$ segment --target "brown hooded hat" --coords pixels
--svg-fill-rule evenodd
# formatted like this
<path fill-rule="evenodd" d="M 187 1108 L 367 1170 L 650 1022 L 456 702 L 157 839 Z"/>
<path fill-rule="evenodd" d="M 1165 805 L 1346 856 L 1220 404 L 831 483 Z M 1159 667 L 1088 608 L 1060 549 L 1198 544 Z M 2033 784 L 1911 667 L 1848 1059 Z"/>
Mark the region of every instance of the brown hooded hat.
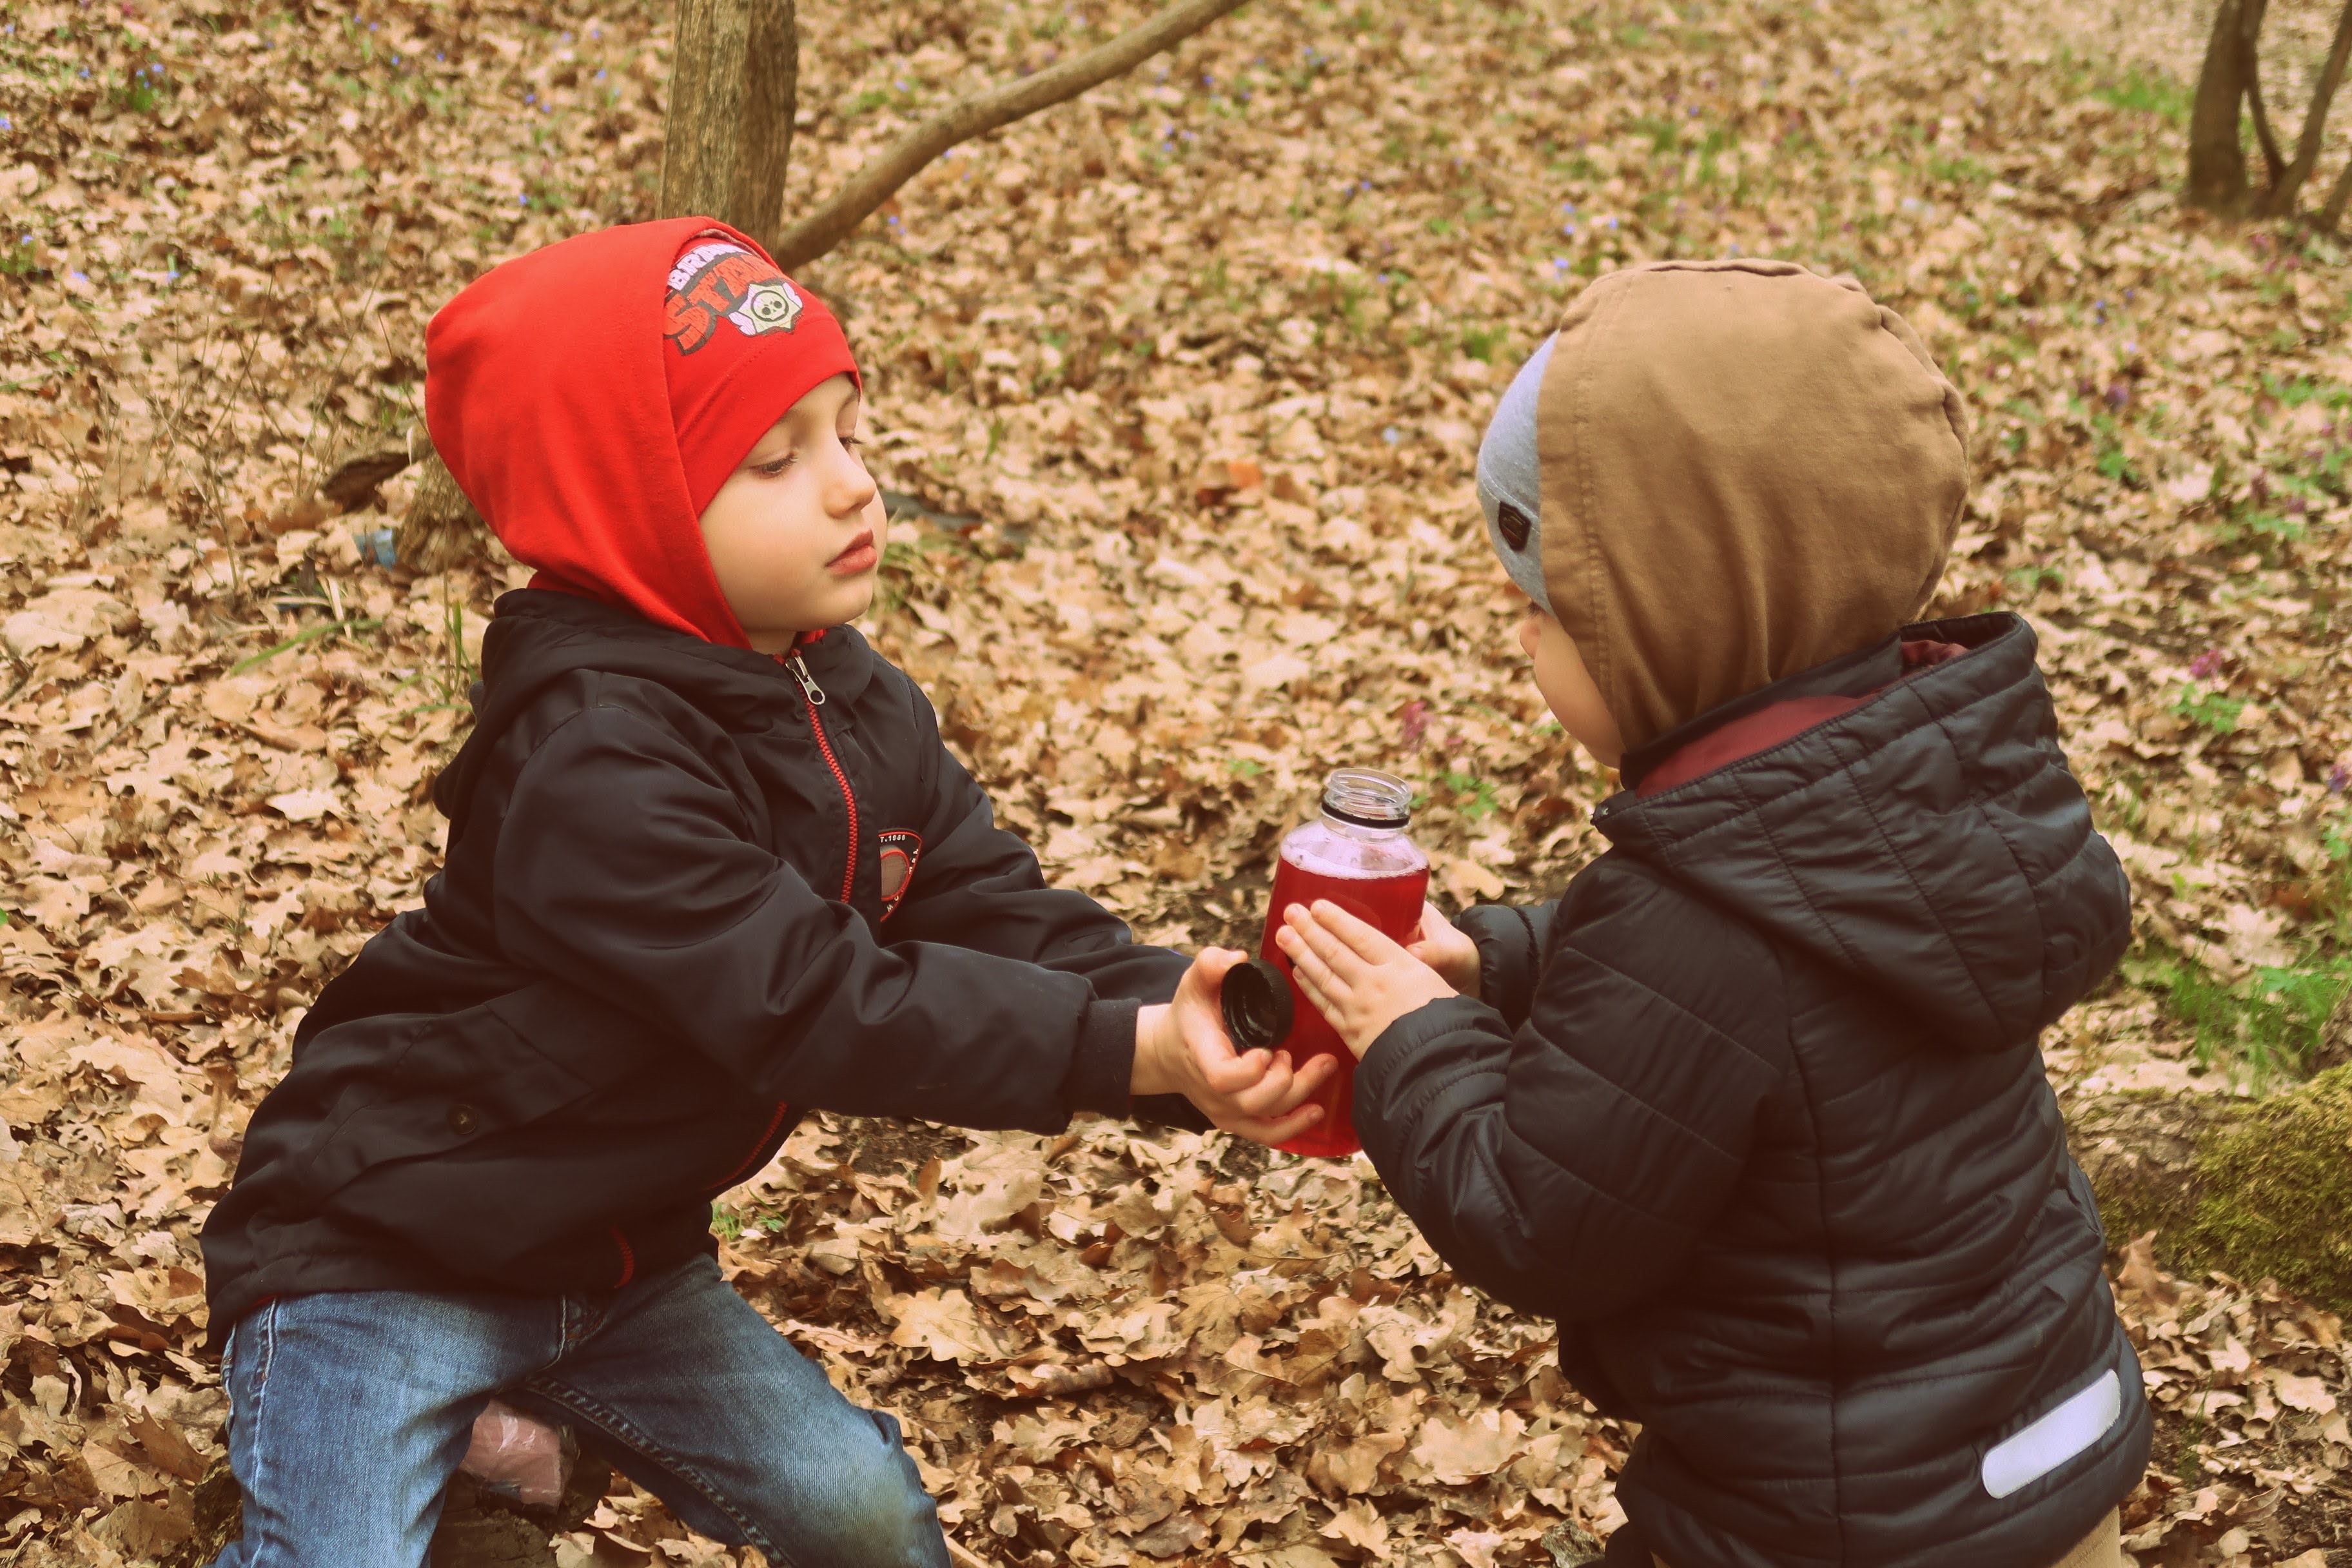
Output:
<path fill-rule="evenodd" d="M 1737 260 L 1648 263 L 1604 276 L 1577 298 L 1553 340 L 1535 412 L 1541 525 L 1534 544 L 1551 609 L 1575 641 L 1630 750 L 1729 700 L 1879 640 L 1922 610 L 1937 583 L 1961 512 L 1969 471 L 1962 402 L 1908 326 L 1850 279 L 1823 278 L 1790 262 Z"/>

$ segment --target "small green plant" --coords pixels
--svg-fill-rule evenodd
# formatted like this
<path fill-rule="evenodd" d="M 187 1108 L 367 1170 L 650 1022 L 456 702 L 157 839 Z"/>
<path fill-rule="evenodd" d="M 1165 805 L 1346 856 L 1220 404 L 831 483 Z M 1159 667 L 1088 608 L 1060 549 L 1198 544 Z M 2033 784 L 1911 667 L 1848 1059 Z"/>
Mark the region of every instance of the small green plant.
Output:
<path fill-rule="evenodd" d="M 711 1226 L 724 1239 L 731 1242 L 740 1238 L 744 1229 L 744 1219 L 724 1205 L 715 1203 L 711 1206 Z"/>
<path fill-rule="evenodd" d="M 2352 405 L 2352 390 L 2306 376 L 2281 379 L 2266 374 L 2261 377 L 2264 390 L 2285 407 L 2295 408 L 2316 400 L 2331 410 L 2339 410 Z"/>
<path fill-rule="evenodd" d="M 239 675 L 287 651 L 312 641 L 341 635 L 349 637 L 376 630 L 383 625 L 380 619 L 355 617 L 341 620 L 331 620 L 310 626 L 268 648 L 250 656 L 233 666 L 228 673 L 232 676 Z"/>
<path fill-rule="evenodd" d="M 1482 821 L 1500 809 L 1495 783 L 1473 775 L 1450 771 L 1441 775 L 1441 783 L 1459 799 L 1455 809 L 1465 822 L 1475 823 Z"/>
<path fill-rule="evenodd" d="M 2163 994 L 2167 1011 L 2193 1031 L 2199 1063 L 2242 1069 L 2254 1086 L 2305 1076 L 2323 1041 L 2329 1020 L 2352 990 L 2352 958 L 2315 956 L 2294 967 L 2255 967 L 2246 977 L 2231 984 L 2178 952 L 2157 948 L 2124 964 L 2127 979 Z"/>
<path fill-rule="evenodd" d="M 1265 765 L 1251 759 L 1238 758 L 1228 761 L 1228 772 L 1237 777 L 1249 778 L 1259 776 L 1266 772 Z"/>
<path fill-rule="evenodd" d="M 163 66 L 159 62 L 152 62 L 138 68 L 122 83 L 110 87 L 109 96 L 117 107 L 140 114 L 151 113 L 166 95 L 170 86 Z"/>
<path fill-rule="evenodd" d="M 1488 328 L 1472 328 L 1465 331 L 1459 339 L 1462 351 L 1465 357 L 1493 364 L 1497 351 L 1507 336 L 1507 329 L 1498 326 Z"/>
<path fill-rule="evenodd" d="M 2178 126 L 2186 126 L 2194 101 L 2192 89 L 2168 77 L 2134 68 L 2119 81 L 2095 88 L 2093 95 L 2117 108 L 2156 115 Z"/>
<path fill-rule="evenodd" d="M 2229 734 L 2235 731 L 2241 715 L 2247 704 L 2245 700 L 2232 698 L 2219 690 L 2208 690 L 2195 681 L 2185 684 L 2168 711 L 2218 734 Z"/>

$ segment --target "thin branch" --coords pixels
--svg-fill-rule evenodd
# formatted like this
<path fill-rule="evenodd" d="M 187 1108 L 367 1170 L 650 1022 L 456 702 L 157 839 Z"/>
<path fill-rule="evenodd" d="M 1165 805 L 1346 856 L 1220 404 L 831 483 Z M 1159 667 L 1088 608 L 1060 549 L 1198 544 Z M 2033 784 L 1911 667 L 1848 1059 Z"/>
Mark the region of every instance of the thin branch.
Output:
<path fill-rule="evenodd" d="M 2273 216 L 2292 216 L 2302 190 L 2319 160 L 2328 112 L 2352 56 L 2352 0 L 2346 0 L 2329 54 L 2307 109 L 2300 132 L 2294 161 L 2264 198 L 2264 212 Z"/>
<path fill-rule="evenodd" d="M 832 249 L 916 174 L 951 147 L 1043 109 L 1075 97 L 1182 40 L 1239 7 L 1246 0 L 1180 0 L 1156 16 L 1103 45 L 1030 76 L 970 95 L 909 132 L 868 163 L 814 212 L 783 230 L 772 252 L 780 265 L 790 271 Z"/>
<path fill-rule="evenodd" d="M 2321 232 L 2333 236 L 2338 234 L 2340 223 L 2348 204 L 2352 204 L 2352 163 L 2348 163 L 2334 185 L 2317 225 Z"/>
<path fill-rule="evenodd" d="M 2267 0 L 2256 0 L 2246 11 L 2241 34 L 2246 96 L 2266 165 L 2267 187 L 2276 189 L 2287 166 L 2273 132 L 2262 90 L 2258 40 Z"/>

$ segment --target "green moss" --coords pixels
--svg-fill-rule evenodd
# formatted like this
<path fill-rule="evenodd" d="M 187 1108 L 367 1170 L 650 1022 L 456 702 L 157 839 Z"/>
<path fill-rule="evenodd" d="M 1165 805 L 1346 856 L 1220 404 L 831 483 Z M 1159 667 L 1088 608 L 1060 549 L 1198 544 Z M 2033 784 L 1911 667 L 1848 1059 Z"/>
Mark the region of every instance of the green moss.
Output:
<path fill-rule="evenodd" d="M 2352 1310 L 2352 1065 L 2329 1070 L 2212 1129 L 2198 1141 L 2194 1213 L 2178 1238 L 2179 1257 L 2250 1281 L 2269 1276 L 2287 1289 L 2336 1310 Z"/>

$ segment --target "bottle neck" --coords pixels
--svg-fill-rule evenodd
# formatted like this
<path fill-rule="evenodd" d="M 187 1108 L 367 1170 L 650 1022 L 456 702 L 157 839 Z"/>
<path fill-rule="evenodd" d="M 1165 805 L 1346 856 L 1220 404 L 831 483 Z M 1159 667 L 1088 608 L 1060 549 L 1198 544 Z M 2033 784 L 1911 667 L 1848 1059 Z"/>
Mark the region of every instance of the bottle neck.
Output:
<path fill-rule="evenodd" d="M 1320 813 L 1320 824 L 1331 832 L 1359 842 L 1374 843 L 1395 841 L 1404 837 L 1405 826 L 1375 827 L 1345 819 L 1326 809 Z"/>

